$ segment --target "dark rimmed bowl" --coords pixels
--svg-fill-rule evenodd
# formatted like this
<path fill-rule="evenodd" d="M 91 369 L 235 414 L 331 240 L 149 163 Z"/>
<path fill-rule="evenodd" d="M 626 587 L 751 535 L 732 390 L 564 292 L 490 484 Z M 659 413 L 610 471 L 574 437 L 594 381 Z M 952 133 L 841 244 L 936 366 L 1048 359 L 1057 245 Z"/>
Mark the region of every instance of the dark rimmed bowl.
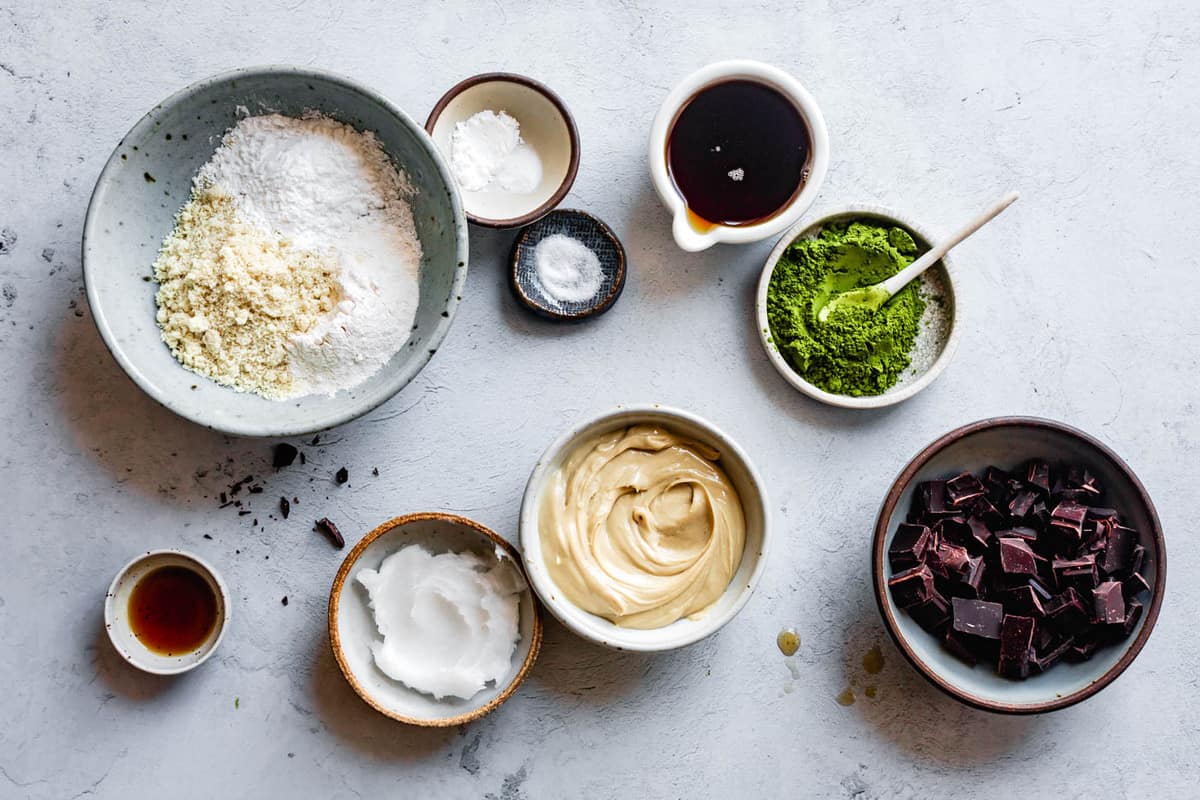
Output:
<path fill-rule="evenodd" d="M 526 307 L 540 316 L 563 322 L 579 322 L 599 315 L 609 310 L 620 296 L 625 286 L 627 260 L 623 245 L 611 228 L 594 215 L 575 209 L 556 209 L 535 223 L 522 229 L 515 239 L 510 256 L 509 284 L 514 296 Z M 599 257 L 603 278 L 596 297 L 584 302 L 556 303 L 544 293 L 536 276 L 534 253 L 538 244 L 545 238 L 555 234 L 567 235 L 583 243 Z"/>
<path fill-rule="evenodd" d="M 579 135 L 573 118 L 562 99 L 541 82 L 519 74 L 492 72 L 472 76 L 456 84 L 441 97 L 430 113 L 424 127 L 449 163 L 451 155 L 450 136 L 456 124 L 483 110 L 506 111 L 519 121 L 522 137 L 541 157 L 544 171 L 542 183 L 527 199 L 517 195 L 502 196 L 499 192 L 459 192 L 469 221 L 480 226 L 499 229 L 514 228 L 532 224 L 558 206 L 569 192 L 577 175 L 580 156 Z"/>
<path fill-rule="evenodd" d="M 972 423 L 947 433 L 922 450 L 905 466 L 885 497 L 875 529 L 872 551 L 873 586 L 885 626 L 906 659 L 931 683 L 959 701 L 986 711 L 1011 714 L 1034 714 L 1058 710 L 1087 699 L 1114 681 L 1132 662 L 1147 642 L 1159 614 L 1165 589 L 1166 559 L 1162 527 L 1148 492 L 1125 462 L 1104 444 L 1088 434 L 1060 422 L 1029 417 L 1001 417 Z M 916 486 L 923 481 L 950 477 L 966 469 L 979 474 L 989 463 L 1009 470 L 1032 458 L 1085 465 L 1105 489 L 1105 504 L 1118 509 L 1127 525 L 1137 530 L 1148 555 L 1142 571 L 1151 586 L 1150 599 L 1136 629 L 1127 640 L 1098 650 L 1091 660 L 1083 663 L 1059 663 L 1046 672 L 1019 682 L 997 676 L 991 666 L 982 663 L 973 668 L 955 658 L 893 602 L 885 582 L 892 574 L 885 555 L 897 525 L 905 518 Z"/>

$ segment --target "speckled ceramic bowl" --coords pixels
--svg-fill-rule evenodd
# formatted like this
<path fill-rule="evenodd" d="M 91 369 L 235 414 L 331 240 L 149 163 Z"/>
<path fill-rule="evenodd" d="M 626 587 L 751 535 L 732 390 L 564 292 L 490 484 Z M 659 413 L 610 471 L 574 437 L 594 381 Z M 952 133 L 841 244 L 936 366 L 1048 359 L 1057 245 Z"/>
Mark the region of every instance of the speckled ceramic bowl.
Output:
<path fill-rule="evenodd" d="M 1114 681 L 1135 659 L 1152 633 L 1163 600 L 1166 572 L 1166 553 L 1161 525 L 1148 493 L 1126 463 L 1097 439 L 1062 423 L 1037 418 L 1007 417 L 979 421 L 957 429 L 934 441 L 906 465 L 886 495 L 876 524 L 871 557 L 874 589 L 884 623 L 905 658 L 935 686 L 961 702 L 988 711 L 1015 714 L 1052 712 L 1087 699 Z M 906 518 L 916 486 L 923 481 L 947 478 L 966 470 L 979 474 L 990 464 L 1010 470 L 1033 458 L 1085 465 L 1105 488 L 1104 505 L 1118 509 L 1127 524 L 1137 531 L 1148 555 L 1142 572 L 1152 587 L 1143 615 L 1132 635 L 1122 642 L 1099 649 L 1090 660 L 1082 663 L 1060 662 L 1045 672 L 1020 682 L 998 676 L 990 665 L 969 666 L 948 652 L 907 614 L 895 605 L 885 582 L 893 575 L 885 556 L 898 525 Z"/>
<path fill-rule="evenodd" d="M 769 326 L 767 303 L 767 291 L 777 263 L 787 248 L 798 239 L 816 237 L 827 224 L 861 219 L 903 228 L 912 235 L 922 253 L 936 240 L 928 230 L 913 220 L 887 208 L 871 205 L 852 205 L 795 226 L 782 236 L 769 255 L 762 271 L 756 294 L 756 321 L 760 339 L 772 365 L 787 382 L 806 395 L 827 404 L 846 408 L 865 409 L 886 407 L 906 400 L 930 385 L 944 370 L 954 355 L 960 338 L 959 305 L 953 279 L 955 273 L 950 256 L 945 256 L 918 279 L 928 303 L 922 323 L 924 331 L 918 336 L 917 346 L 923 353 L 892 387 L 880 395 L 852 396 L 828 392 L 805 380 L 785 358 L 774 341 Z"/>
<path fill-rule="evenodd" d="M 353 577 L 361 569 L 377 569 L 382 560 L 408 544 L 420 544 L 431 552 L 472 552 L 493 560 L 501 552 L 521 569 L 521 559 L 516 550 L 495 532 L 472 520 L 452 514 L 433 512 L 410 514 L 387 521 L 367 534 L 346 556 L 331 587 L 328 611 L 328 629 L 333 653 L 343 673 L 355 692 L 370 706 L 394 720 L 425 727 L 444 727 L 463 724 L 488 714 L 510 697 L 528 674 L 539 653 L 542 639 L 542 624 L 532 592 L 526 587 L 519 600 L 519 639 L 506 677 L 468 699 L 449 697 L 438 700 L 390 678 L 376 667 L 370 647 L 379 637 L 366 591 Z"/>
<path fill-rule="evenodd" d="M 82 248 L 83 271 L 92 315 L 109 350 L 137 385 L 169 409 L 199 424 L 229 433 L 256 436 L 296 435 L 341 424 L 374 408 L 403 388 L 429 360 L 446 334 L 461 296 L 468 256 L 466 219 L 446 164 L 422 128 L 376 92 L 343 77 L 307 69 L 274 65 L 234 70 L 197 82 L 158 104 L 121 140 L 97 181 L 86 218 Z M 274 402 L 227 388 L 182 368 L 161 340 L 156 321 L 152 266 L 161 242 L 172 229 L 176 213 L 189 197 L 193 175 L 209 160 L 224 134 L 242 115 L 275 112 L 296 116 L 313 109 L 358 128 L 375 132 L 383 146 L 418 190 L 411 204 L 424 255 L 420 268 L 420 297 L 414 328 L 406 345 L 372 379 L 332 397 L 312 396 Z M 396 331 L 398 339 L 409 335 L 409 331 Z"/>
<path fill-rule="evenodd" d="M 748 602 L 764 570 L 771 537 L 770 508 L 764 483 L 746 453 L 727 435 L 711 423 L 691 413 L 654 404 L 625 406 L 584 419 L 553 442 L 535 465 L 523 497 L 520 522 L 520 541 L 530 582 L 546 608 L 567 627 L 585 639 L 619 650 L 650 652 L 672 650 L 691 644 L 711 635 L 730 621 Z M 560 591 L 551 576 L 544 560 L 539 529 L 540 504 L 548 482 L 582 439 L 635 424 L 659 424 L 714 447 L 721 455 L 719 463 L 739 494 L 745 516 L 746 536 L 742 560 L 719 600 L 695 618 L 686 618 L 657 629 L 627 629 L 581 609 Z"/>

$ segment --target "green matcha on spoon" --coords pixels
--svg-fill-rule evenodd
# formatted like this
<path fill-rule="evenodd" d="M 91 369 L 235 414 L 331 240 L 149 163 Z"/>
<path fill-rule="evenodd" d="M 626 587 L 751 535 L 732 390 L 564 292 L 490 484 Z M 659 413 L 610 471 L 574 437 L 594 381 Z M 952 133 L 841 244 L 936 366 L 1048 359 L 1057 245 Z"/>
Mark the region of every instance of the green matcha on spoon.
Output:
<path fill-rule="evenodd" d="M 872 285 L 843 292 L 831 296 L 817 313 L 817 320 L 823 323 L 837 307 L 845 308 L 854 306 L 873 311 L 878 310 L 909 283 L 942 258 L 947 252 L 967 238 L 1017 200 L 1019 194 L 1014 191 L 1007 194 L 1000 200 L 946 240 L 936 245 L 908 266 L 888 279 Z"/>

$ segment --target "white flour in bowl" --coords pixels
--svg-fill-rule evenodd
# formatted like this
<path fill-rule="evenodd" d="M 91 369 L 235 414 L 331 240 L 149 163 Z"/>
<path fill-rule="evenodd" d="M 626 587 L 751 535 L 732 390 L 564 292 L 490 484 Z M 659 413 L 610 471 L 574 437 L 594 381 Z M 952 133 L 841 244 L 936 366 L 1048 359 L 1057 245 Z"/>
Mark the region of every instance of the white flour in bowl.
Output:
<path fill-rule="evenodd" d="M 291 118 L 275 114 L 243 119 L 225 135 L 214 156 L 196 175 L 192 199 L 181 213 L 156 262 L 160 327 L 174 355 L 186 366 L 234 388 L 276 398 L 335 393 L 362 383 L 376 373 L 408 340 L 418 302 L 421 249 L 408 200 L 414 193 L 405 175 L 391 164 L 375 136 L 324 117 Z M 237 221 L 251 225 L 267 242 L 284 246 L 267 264 L 250 236 L 225 240 L 205 216 L 213 195 L 231 197 Z M 327 265 L 334 283 L 334 304 L 314 320 L 311 315 L 313 283 L 296 282 L 279 268 L 280 253 L 294 254 L 295 262 Z M 279 351 L 279 342 L 262 340 L 254 333 L 268 328 L 283 337 L 281 359 L 270 381 L 258 367 L 264 356 L 246 357 L 253 349 Z M 201 248 L 195 240 L 207 236 Z"/>

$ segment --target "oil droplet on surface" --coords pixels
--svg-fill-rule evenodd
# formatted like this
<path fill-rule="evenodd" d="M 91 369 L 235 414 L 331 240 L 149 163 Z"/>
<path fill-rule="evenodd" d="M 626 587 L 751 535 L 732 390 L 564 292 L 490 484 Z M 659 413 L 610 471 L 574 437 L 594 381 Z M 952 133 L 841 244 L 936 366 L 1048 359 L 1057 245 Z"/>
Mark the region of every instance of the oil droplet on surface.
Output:
<path fill-rule="evenodd" d="M 862 662 L 863 666 L 867 673 L 872 674 L 877 674 L 882 671 L 884 664 L 884 657 L 879 646 L 875 644 L 863 657 Z"/>
<path fill-rule="evenodd" d="M 855 704 L 855 696 L 852 687 L 847 687 L 840 693 L 835 698 L 838 704 L 844 706 L 849 706 Z"/>
<path fill-rule="evenodd" d="M 876 698 L 878 694 L 878 690 L 876 686 L 870 685 L 865 687 L 864 692 L 865 696 L 872 699 Z"/>
<path fill-rule="evenodd" d="M 792 656 L 798 651 L 800 644 L 800 637 L 794 628 L 786 628 L 778 634 L 776 642 L 779 649 L 784 656 Z"/>

